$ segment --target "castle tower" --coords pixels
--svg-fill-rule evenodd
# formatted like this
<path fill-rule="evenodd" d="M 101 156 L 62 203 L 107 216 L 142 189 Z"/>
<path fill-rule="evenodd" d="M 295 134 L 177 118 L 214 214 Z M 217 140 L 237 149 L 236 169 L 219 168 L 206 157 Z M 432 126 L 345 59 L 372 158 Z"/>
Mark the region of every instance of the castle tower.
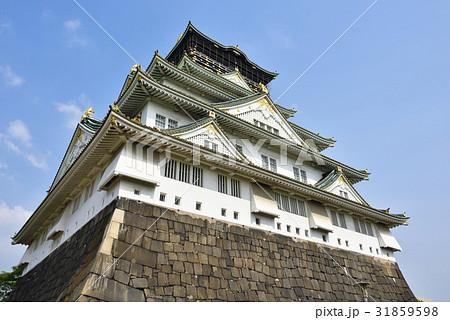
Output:
<path fill-rule="evenodd" d="M 355 184 L 369 178 L 369 174 L 321 154 L 327 147 L 333 147 L 336 141 L 316 134 L 291 121 L 296 111 L 275 104 L 266 86 L 278 75 L 253 63 L 237 46 L 225 46 L 206 36 L 190 23 L 165 59 L 157 51 L 145 71 L 137 65 L 132 68 L 116 101 L 101 121 L 92 117 L 92 110 L 86 111 L 74 134 L 46 197 L 13 239 L 14 243 L 29 246 L 20 262 L 25 271 L 10 299 L 14 301 L 361 301 L 415 301 L 414 296 L 401 273 L 393 255 L 401 249 L 390 228 L 407 225 L 408 217 L 371 207 L 355 189 Z"/>

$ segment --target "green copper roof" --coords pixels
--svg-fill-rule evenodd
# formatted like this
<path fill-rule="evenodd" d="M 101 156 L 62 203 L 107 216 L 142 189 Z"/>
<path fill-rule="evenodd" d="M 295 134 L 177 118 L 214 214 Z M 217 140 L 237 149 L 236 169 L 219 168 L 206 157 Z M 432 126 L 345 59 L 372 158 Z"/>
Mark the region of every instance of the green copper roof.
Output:
<path fill-rule="evenodd" d="M 80 123 L 80 126 L 84 129 L 92 133 L 95 133 L 101 127 L 102 123 L 102 121 L 91 117 L 84 117 Z"/>
<path fill-rule="evenodd" d="M 342 173 L 335 169 L 334 169 L 329 172 L 324 174 L 324 177 L 319 181 L 315 184 L 315 187 L 322 189 L 324 189 L 331 185 L 332 184 L 339 178 L 341 174 Z"/>

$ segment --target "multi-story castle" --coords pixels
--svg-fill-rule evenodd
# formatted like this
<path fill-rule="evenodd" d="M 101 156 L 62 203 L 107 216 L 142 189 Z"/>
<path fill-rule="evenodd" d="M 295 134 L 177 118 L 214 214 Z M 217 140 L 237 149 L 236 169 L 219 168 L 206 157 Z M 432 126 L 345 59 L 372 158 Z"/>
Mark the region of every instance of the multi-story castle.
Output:
<path fill-rule="evenodd" d="M 25 274 L 11 298 L 19 300 L 78 300 L 192 300 L 358 300 L 360 283 L 367 284 L 373 300 L 411 300 L 415 299 L 395 263 L 394 252 L 402 250 L 389 229 L 407 224 L 407 216 L 371 207 L 356 190 L 354 184 L 370 178 L 367 170 L 358 170 L 321 154 L 326 148 L 334 146 L 335 140 L 322 137 L 290 121 L 296 112 L 276 104 L 271 98 L 266 86 L 278 75 L 262 68 L 253 62 L 237 47 L 225 46 L 206 36 L 190 24 L 165 59 L 157 51 L 146 71 L 137 65 L 132 68 L 117 99 L 103 120 L 94 119 L 88 109 L 77 127 L 47 196 L 13 239 L 14 243 L 29 246 L 20 262 Z M 269 284 L 252 288 L 251 278 L 261 282 L 259 272 Z M 295 292 L 279 296 L 272 292 L 271 287 Z M 43 279 L 52 268 L 58 268 L 51 277 L 53 281 Z M 199 221 L 198 228 L 189 227 L 188 219 Z M 198 277 L 207 277 L 206 286 Z M 249 283 L 243 281 L 248 270 Z M 295 268 L 305 270 L 295 275 Z"/>

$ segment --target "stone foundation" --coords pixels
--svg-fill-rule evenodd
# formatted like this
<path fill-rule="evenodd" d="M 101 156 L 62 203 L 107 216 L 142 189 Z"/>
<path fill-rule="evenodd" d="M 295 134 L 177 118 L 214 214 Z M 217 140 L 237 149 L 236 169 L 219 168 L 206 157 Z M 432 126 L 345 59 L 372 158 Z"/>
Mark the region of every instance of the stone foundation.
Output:
<path fill-rule="evenodd" d="M 353 280 L 370 282 L 368 292 L 375 301 L 416 301 L 397 264 L 391 261 L 343 250 L 285 236 L 195 215 L 174 211 L 122 198 L 114 201 L 49 256 L 20 279 L 16 288 L 10 297 L 10 301 L 362 301 L 360 289 L 353 285 Z M 324 251 L 328 252 L 344 269 L 335 264 Z"/>

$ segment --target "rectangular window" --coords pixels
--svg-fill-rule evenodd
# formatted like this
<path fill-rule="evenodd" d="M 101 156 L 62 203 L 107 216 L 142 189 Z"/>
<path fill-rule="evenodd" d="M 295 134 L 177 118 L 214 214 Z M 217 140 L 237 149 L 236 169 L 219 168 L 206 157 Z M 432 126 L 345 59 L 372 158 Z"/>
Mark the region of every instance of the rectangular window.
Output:
<path fill-rule="evenodd" d="M 290 198 L 290 212 L 294 214 L 297 214 L 298 216 L 299 212 L 298 209 L 297 200 L 293 198 Z"/>
<path fill-rule="evenodd" d="M 162 193 L 160 193 L 159 199 L 161 202 L 165 202 L 166 196 L 166 194 Z"/>
<path fill-rule="evenodd" d="M 367 231 L 366 226 L 364 221 L 360 220 L 359 223 L 360 221 L 360 227 L 361 231 L 363 234 L 367 234 Z"/>
<path fill-rule="evenodd" d="M 95 186 L 95 179 L 94 179 L 91 184 L 90 187 L 89 193 L 89 197 L 90 197 L 94 194 L 93 193 Z"/>
<path fill-rule="evenodd" d="M 360 250 L 363 250 L 363 245 L 361 244 L 359 244 Z"/>
<path fill-rule="evenodd" d="M 263 155 L 261 155 L 262 163 L 262 167 L 265 169 L 269 169 L 269 160 L 267 156 Z"/>
<path fill-rule="evenodd" d="M 166 162 L 164 172 L 164 176 L 169 178 L 176 179 L 176 175 L 177 161 L 174 160 L 170 160 Z"/>
<path fill-rule="evenodd" d="M 337 215 L 337 213 L 336 212 L 331 210 L 330 212 L 331 216 L 332 224 L 336 226 L 339 226 Z"/>
<path fill-rule="evenodd" d="M 182 163 L 179 163 L 178 180 L 184 182 L 189 183 L 190 181 L 190 165 Z"/>
<path fill-rule="evenodd" d="M 347 240 L 345 241 L 346 247 L 349 247 L 349 241 Z"/>
<path fill-rule="evenodd" d="M 337 239 L 338 245 L 341 245 L 341 239 L 339 238 Z"/>
<path fill-rule="evenodd" d="M 299 235 L 300 233 L 300 228 L 297 227 L 296 230 L 296 234 Z"/>
<path fill-rule="evenodd" d="M 301 176 L 301 178 L 302 182 L 306 184 L 307 182 L 307 174 L 305 170 L 300 170 Z"/>
<path fill-rule="evenodd" d="M 273 133 L 277 135 L 279 135 L 279 130 L 275 128 L 273 128 Z"/>
<path fill-rule="evenodd" d="M 89 193 L 90 185 L 88 185 L 85 190 L 84 202 L 85 202 L 87 201 L 89 197 Z"/>
<path fill-rule="evenodd" d="M 217 152 L 218 148 L 218 144 L 212 142 L 207 140 L 204 140 L 204 147 L 207 148 L 212 149 L 212 150 Z"/>
<path fill-rule="evenodd" d="M 256 225 L 260 225 L 261 223 L 260 222 L 260 218 L 255 218 L 255 221 Z"/>
<path fill-rule="evenodd" d="M 219 174 L 218 177 L 218 192 L 220 192 L 226 194 L 227 194 L 227 177 Z"/>
<path fill-rule="evenodd" d="M 307 217 L 306 210 L 305 202 L 301 200 L 298 200 L 299 215 L 304 216 L 302 217 Z"/>
<path fill-rule="evenodd" d="M 277 172 L 277 164 L 276 159 L 272 158 L 270 158 L 270 170 L 274 172 Z"/>
<path fill-rule="evenodd" d="M 231 178 L 231 194 L 232 196 L 240 198 L 241 194 L 240 187 L 240 181 L 235 179 Z"/>
<path fill-rule="evenodd" d="M 140 190 L 136 189 L 134 189 L 134 194 L 136 195 L 140 195 Z"/>
<path fill-rule="evenodd" d="M 293 167 L 294 179 L 296 180 L 300 180 L 300 173 L 298 168 L 297 167 Z"/>
<path fill-rule="evenodd" d="M 202 187 L 203 185 L 203 169 L 197 167 L 193 167 L 193 182 L 192 182 L 194 185 Z"/>
<path fill-rule="evenodd" d="M 327 236 L 326 235 L 322 235 L 322 240 L 325 242 L 327 242 Z"/>
<path fill-rule="evenodd" d="M 340 192 L 340 196 L 345 198 L 348 199 L 349 197 L 348 198 L 348 193 L 344 191 L 341 190 Z"/>
<path fill-rule="evenodd" d="M 180 205 L 181 201 L 181 197 L 176 196 L 175 199 L 174 204 L 176 205 Z"/>
<path fill-rule="evenodd" d="M 200 202 L 196 202 L 196 210 L 200 211 L 202 206 L 202 203 Z"/>
<path fill-rule="evenodd" d="M 286 226 L 287 232 L 291 232 L 291 226 L 289 225 Z"/>
<path fill-rule="evenodd" d="M 340 213 L 338 213 L 339 221 L 339 225 L 343 228 L 347 228 L 346 222 L 344 214 Z"/>
<path fill-rule="evenodd" d="M 277 223 L 277 229 L 280 230 L 281 230 L 281 223 Z"/>
<path fill-rule="evenodd" d="M 221 215 L 224 217 L 226 217 L 226 210 L 227 209 L 223 208 L 221 210 Z"/>
<path fill-rule="evenodd" d="M 234 214 L 234 219 L 236 219 L 236 221 L 239 217 L 239 212 L 235 211 Z"/>
<path fill-rule="evenodd" d="M 373 230 L 371 224 L 372 223 L 366 222 L 367 234 L 371 236 L 374 236 Z"/>
<path fill-rule="evenodd" d="M 169 118 L 168 121 L 168 128 L 170 129 L 179 127 L 178 126 L 178 121 L 174 120 Z"/>
<path fill-rule="evenodd" d="M 355 228 L 356 233 L 357 232 L 361 232 L 361 229 L 360 228 L 358 219 L 354 218 L 353 219 L 354 224 Z"/>
<path fill-rule="evenodd" d="M 73 207 L 72 214 L 78 210 L 80 201 L 80 196 L 78 196 L 74 201 Z"/>
<path fill-rule="evenodd" d="M 285 195 L 281 195 L 281 206 L 283 211 L 285 211 L 289 212 L 290 210 L 289 201 L 289 197 Z"/>
<path fill-rule="evenodd" d="M 305 230 L 305 237 L 309 237 L 309 230 Z"/>
<path fill-rule="evenodd" d="M 277 204 L 278 209 L 281 209 L 279 210 L 283 209 L 281 207 L 281 196 L 280 194 L 275 192 L 274 194 L 275 198 L 275 200 Z"/>
<path fill-rule="evenodd" d="M 155 127 L 160 129 L 164 129 L 165 127 L 166 119 L 167 118 L 161 115 L 157 114 L 156 113 Z"/>

